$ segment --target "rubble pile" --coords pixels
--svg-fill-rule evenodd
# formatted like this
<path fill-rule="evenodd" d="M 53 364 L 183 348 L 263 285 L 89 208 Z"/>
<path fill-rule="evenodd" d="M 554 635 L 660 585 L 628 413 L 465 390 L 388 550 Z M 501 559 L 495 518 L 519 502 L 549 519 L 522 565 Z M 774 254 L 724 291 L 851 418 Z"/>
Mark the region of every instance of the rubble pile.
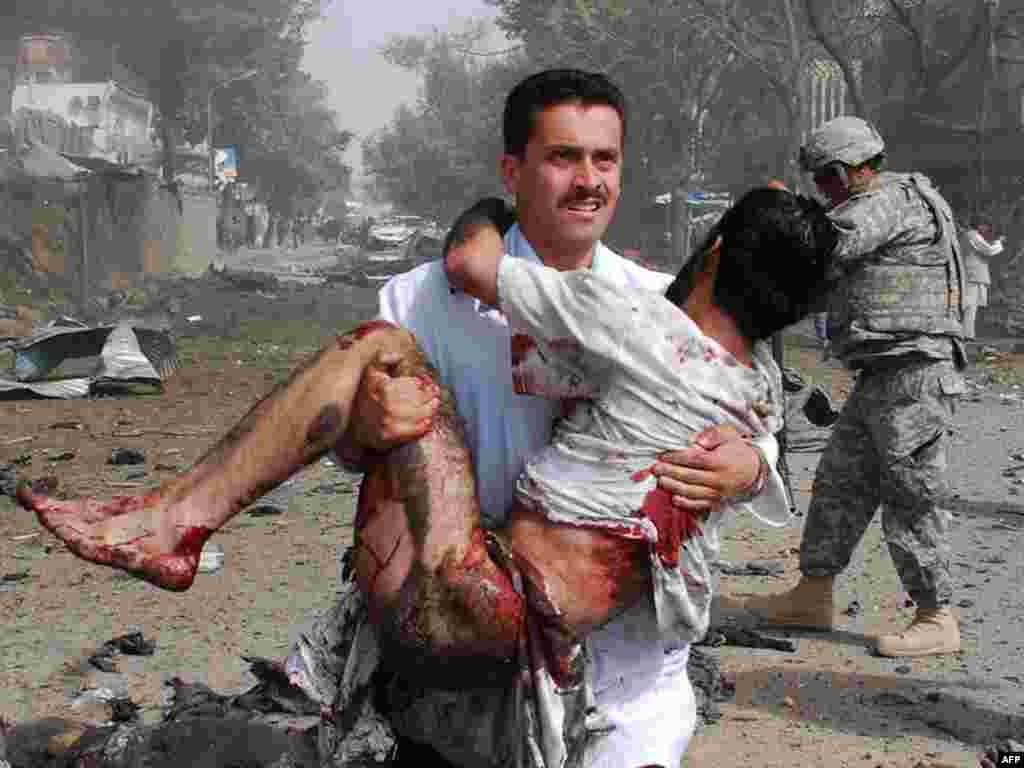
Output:
<path fill-rule="evenodd" d="M 100 696 L 107 709 L 107 719 L 75 721 L 62 718 L 49 718 L 18 723 L 0 720 L 0 760 L 19 768 L 47 768 L 58 765 L 87 765 L 96 768 L 147 768 L 249 766 L 256 768 L 314 768 L 319 765 L 316 746 L 317 725 L 320 720 L 319 708 L 288 683 L 278 662 L 255 657 L 246 659 L 259 682 L 247 691 L 236 696 L 218 694 L 205 685 L 176 677 L 169 680 L 170 702 L 159 723 L 139 723 L 137 706 L 126 697 Z M 116 638 L 96 652 L 151 654 L 152 648 L 140 635 L 132 634 Z"/>

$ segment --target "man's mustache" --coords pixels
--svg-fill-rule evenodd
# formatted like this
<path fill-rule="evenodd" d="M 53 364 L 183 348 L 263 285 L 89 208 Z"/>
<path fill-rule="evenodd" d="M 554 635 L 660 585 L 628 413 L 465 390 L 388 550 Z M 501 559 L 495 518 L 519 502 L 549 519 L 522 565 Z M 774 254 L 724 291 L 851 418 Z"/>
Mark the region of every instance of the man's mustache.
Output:
<path fill-rule="evenodd" d="M 570 197 L 560 202 L 560 206 L 567 207 L 579 203 L 583 203 L 597 201 L 602 204 L 607 204 L 607 196 L 604 186 L 588 190 L 580 190 Z"/>

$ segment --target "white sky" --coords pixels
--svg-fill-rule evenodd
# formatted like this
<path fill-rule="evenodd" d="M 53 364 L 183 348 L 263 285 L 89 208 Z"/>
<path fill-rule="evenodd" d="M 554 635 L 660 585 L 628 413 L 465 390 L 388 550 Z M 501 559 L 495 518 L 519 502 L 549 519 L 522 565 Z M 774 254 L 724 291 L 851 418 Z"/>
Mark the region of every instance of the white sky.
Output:
<path fill-rule="evenodd" d="M 413 103 L 417 95 L 418 81 L 415 74 L 390 65 L 376 50 L 394 34 L 428 33 L 434 28 L 458 27 L 469 18 L 494 18 L 496 10 L 481 0 L 449 0 L 442 2 L 427 0 L 333 0 L 324 20 L 312 29 L 303 64 L 313 77 L 326 83 L 330 91 L 329 105 L 338 112 L 338 126 L 358 134 L 345 157 L 358 173 L 361 159 L 360 143 L 363 137 L 388 123 L 399 103 Z M 499 33 L 497 47 L 507 44 Z"/>

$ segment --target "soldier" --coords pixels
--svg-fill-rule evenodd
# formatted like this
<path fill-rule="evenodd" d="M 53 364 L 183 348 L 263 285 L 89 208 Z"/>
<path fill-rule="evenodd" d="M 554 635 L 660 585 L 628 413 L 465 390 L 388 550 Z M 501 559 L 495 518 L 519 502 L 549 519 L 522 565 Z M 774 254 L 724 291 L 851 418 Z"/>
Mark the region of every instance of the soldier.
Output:
<path fill-rule="evenodd" d="M 801 580 L 790 592 L 749 599 L 746 606 L 766 624 L 828 630 L 835 626 L 833 579 L 844 570 L 880 504 L 884 506 L 883 529 L 899 577 L 918 608 L 907 630 L 877 637 L 877 653 L 886 656 L 917 656 L 958 652 L 960 648 L 959 624 L 951 609 L 948 532 L 951 516 L 946 507 L 947 438 L 956 395 L 963 393 L 962 266 L 951 208 L 924 175 L 881 172 L 885 157 L 884 141 L 872 125 L 856 117 L 839 117 L 812 133 L 800 153 L 801 164 L 833 205 L 829 214 L 839 234 L 834 261 L 828 317 L 832 353 L 853 371 L 857 380 L 818 466 L 800 549 Z"/>

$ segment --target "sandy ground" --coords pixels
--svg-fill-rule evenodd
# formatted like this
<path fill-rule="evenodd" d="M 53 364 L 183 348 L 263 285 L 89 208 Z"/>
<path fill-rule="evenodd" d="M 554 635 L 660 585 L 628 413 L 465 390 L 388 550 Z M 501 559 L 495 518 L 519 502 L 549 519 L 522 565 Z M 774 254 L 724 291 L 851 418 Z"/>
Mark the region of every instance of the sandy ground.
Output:
<path fill-rule="evenodd" d="M 793 635 L 798 650 L 793 654 L 728 647 L 713 650 L 737 685 L 735 699 L 722 705 L 723 717 L 695 737 L 684 766 L 885 766 L 976 766 L 976 751 L 996 738 L 1024 733 L 1021 575 L 1024 514 L 1015 479 L 1003 473 L 1023 463 L 1024 406 L 1009 383 L 991 382 L 991 368 L 973 366 L 968 374 L 977 385 L 958 412 L 951 471 L 959 498 L 954 531 L 955 569 L 965 642 L 961 655 L 911 661 L 880 659 L 869 654 L 870 636 L 910 620 L 876 520 L 841 585 L 840 606 L 857 599 L 863 611 L 829 636 Z M 337 548 L 350 540 L 356 479 L 321 461 L 297 477 L 284 515 L 239 515 L 213 540 L 224 550 L 224 568 L 201 576 L 186 594 L 169 594 L 118 573 L 77 561 L 8 498 L 0 496 L 0 713 L 16 720 L 47 716 L 105 719 L 104 705 L 89 704 L 90 690 L 107 688 L 139 702 L 145 720 L 156 721 L 166 697 L 164 682 L 174 675 L 205 681 L 219 691 L 241 690 L 252 682 L 241 655 L 283 655 L 301 622 L 331 601 Z M 218 356 L 204 356 L 204 347 L 185 339 L 189 362 L 159 393 L 72 401 L 0 401 L 0 464 L 31 456 L 19 470 L 30 477 L 55 476 L 66 495 L 135 493 L 193 462 L 266 391 L 282 372 L 257 356 L 235 357 L 236 341 L 226 340 Z M 739 520 L 723 545 L 726 560 L 783 559 L 787 570 L 782 578 L 722 577 L 727 616 L 731 596 L 779 590 L 795 581 L 801 517 L 788 529 L 770 530 Z M 137 629 L 157 644 L 150 657 L 117 656 L 118 673 L 92 670 L 83 658 L 105 640 Z M 372 305 L 372 297 L 338 293 L 326 298 L 311 289 L 298 294 L 296 316 L 313 311 L 324 329 L 337 324 L 335 313 Z M 843 371 L 822 365 L 810 345 L 792 352 L 792 361 L 842 398 L 849 384 Z M 791 455 L 798 506 L 806 510 L 818 453 Z M 148 461 L 141 467 L 108 465 L 112 448 L 143 448 Z M 999 365 L 1011 372 L 1023 362 L 1009 355 Z M 58 462 L 49 459 L 68 449 L 75 457 Z"/>

